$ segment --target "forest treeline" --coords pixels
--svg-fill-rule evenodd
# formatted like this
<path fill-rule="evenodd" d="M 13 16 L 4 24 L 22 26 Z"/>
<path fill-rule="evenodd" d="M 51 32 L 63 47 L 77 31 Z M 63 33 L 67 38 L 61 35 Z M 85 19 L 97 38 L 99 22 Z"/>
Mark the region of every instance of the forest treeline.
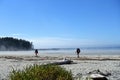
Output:
<path fill-rule="evenodd" d="M 8 50 L 6 51 L 13 51 L 16 50 L 14 51 L 19 50 L 29 50 L 33 49 L 33 45 L 32 42 L 27 41 L 22 39 L 19 39 L 11 37 L 4 37 L 0 38 L 0 50 L 4 51 Z"/>

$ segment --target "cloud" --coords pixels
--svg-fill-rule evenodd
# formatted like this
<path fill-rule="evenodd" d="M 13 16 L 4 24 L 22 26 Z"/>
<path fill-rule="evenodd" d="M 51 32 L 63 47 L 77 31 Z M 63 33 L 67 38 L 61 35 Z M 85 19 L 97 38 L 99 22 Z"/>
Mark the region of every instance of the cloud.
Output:
<path fill-rule="evenodd" d="M 22 34 L 20 34 L 11 34 L 14 36 L 18 36 Z"/>
<path fill-rule="evenodd" d="M 11 37 L 12 37 L 20 39 L 25 39 L 29 37 L 30 36 L 25 34 L 19 33 L 14 33 L 10 35 L 9 33 L 10 38 Z"/>
<path fill-rule="evenodd" d="M 36 38 L 29 40 L 33 42 L 35 48 L 73 48 L 80 47 L 91 46 L 95 45 L 94 46 L 98 44 L 95 40 L 80 39 L 75 39 L 65 38 L 51 37 L 46 37 L 42 38 L 38 38 L 34 39 Z"/>

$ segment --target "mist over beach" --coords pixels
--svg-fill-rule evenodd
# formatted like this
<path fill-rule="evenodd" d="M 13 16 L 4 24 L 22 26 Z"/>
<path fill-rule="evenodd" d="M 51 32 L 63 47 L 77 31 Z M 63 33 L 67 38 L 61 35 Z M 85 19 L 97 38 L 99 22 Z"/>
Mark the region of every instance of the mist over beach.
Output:
<path fill-rule="evenodd" d="M 97 48 L 90 48 L 86 47 L 88 48 L 81 48 L 80 47 L 81 51 L 80 55 L 120 55 L 120 48 L 118 47 L 119 48 L 114 47 L 116 48 L 107 48 L 105 47 L 101 48 L 95 47 Z M 53 54 L 62 55 L 64 56 L 64 54 L 69 55 L 67 56 L 71 55 L 76 56 L 76 52 L 75 54 L 76 48 L 46 48 L 44 49 L 38 49 L 39 54 L 40 56 L 45 54 L 46 56 L 46 54 L 49 55 Z M 34 50 L 30 50 L 26 51 L 22 50 L 24 51 L 0 51 L 0 55 L 25 55 L 30 56 L 28 55 L 32 56 L 33 55 L 34 57 Z"/>

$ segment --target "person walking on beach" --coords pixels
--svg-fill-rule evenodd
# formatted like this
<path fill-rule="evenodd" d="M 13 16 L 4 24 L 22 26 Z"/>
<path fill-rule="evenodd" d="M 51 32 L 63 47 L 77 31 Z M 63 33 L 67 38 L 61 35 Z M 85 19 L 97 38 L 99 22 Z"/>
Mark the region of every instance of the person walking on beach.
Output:
<path fill-rule="evenodd" d="M 38 51 L 39 50 L 35 49 L 35 54 L 36 58 L 38 55 Z"/>
<path fill-rule="evenodd" d="M 78 47 L 76 50 L 77 56 L 78 59 L 79 57 L 79 55 L 81 51 Z"/>

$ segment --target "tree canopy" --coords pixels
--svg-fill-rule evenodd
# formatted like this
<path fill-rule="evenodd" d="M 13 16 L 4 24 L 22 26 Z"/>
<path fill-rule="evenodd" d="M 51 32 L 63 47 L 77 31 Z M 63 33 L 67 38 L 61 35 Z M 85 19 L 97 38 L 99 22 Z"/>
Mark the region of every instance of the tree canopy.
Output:
<path fill-rule="evenodd" d="M 29 50 L 33 49 L 33 46 L 32 42 L 27 41 L 22 39 L 19 39 L 11 37 L 3 37 L 1 38 L 0 39 L 0 50 Z"/>

